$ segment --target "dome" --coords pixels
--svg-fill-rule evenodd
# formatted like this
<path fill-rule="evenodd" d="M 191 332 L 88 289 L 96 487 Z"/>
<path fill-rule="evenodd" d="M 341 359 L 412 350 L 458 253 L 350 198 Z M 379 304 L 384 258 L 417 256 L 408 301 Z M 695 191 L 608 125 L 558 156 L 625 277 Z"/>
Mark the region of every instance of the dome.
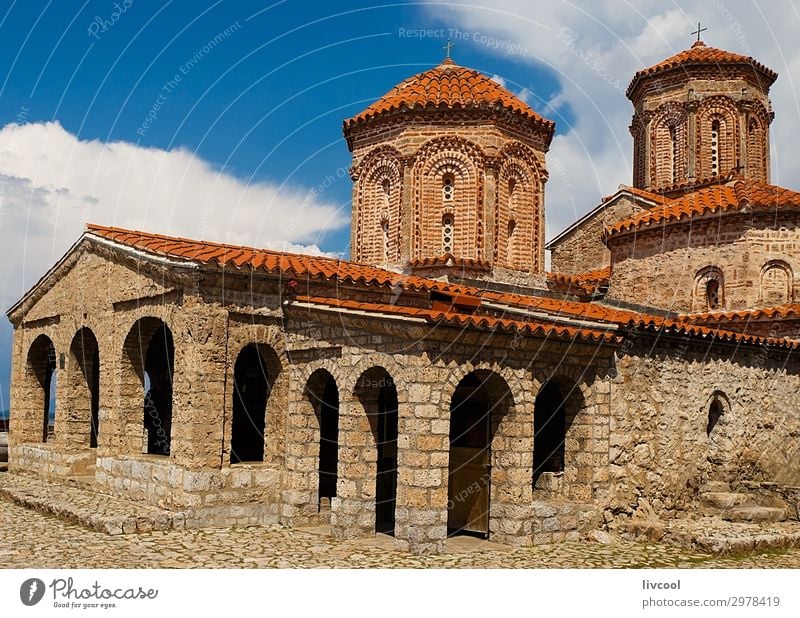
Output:
<path fill-rule="evenodd" d="M 554 123 L 544 118 L 500 84 L 478 71 L 457 65 L 451 59 L 445 59 L 440 65 L 408 78 L 396 86 L 377 101 L 360 113 L 344 122 L 345 133 L 355 125 L 372 119 L 381 115 L 405 109 L 425 110 L 458 109 L 481 109 L 499 107 L 520 115 L 526 119 L 540 124 L 544 130 L 550 133 L 554 130 Z"/>
<path fill-rule="evenodd" d="M 628 97 L 632 98 L 642 80 L 674 70 L 679 69 L 685 71 L 710 68 L 718 72 L 733 67 L 745 68 L 754 74 L 764 89 L 768 89 L 777 78 L 777 73 L 750 57 L 708 46 L 702 41 L 697 41 L 691 47 L 676 54 L 653 66 L 638 71 L 634 76 L 626 92 Z"/>

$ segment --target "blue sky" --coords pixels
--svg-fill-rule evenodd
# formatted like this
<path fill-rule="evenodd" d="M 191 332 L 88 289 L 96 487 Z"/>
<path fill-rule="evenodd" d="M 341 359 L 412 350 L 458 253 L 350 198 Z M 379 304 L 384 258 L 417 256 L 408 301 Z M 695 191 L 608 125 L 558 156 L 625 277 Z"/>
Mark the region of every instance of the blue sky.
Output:
<path fill-rule="evenodd" d="M 556 120 L 557 134 L 547 159 L 551 177 L 546 189 L 546 213 L 550 237 L 596 204 L 601 196 L 630 181 L 630 106 L 623 91 L 634 72 L 689 46 L 697 20 L 709 26 L 705 42 L 758 58 L 782 74 L 772 92 L 777 117 L 773 130 L 773 181 L 792 187 L 800 177 L 800 157 L 794 154 L 800 105 L 791 74 L 800 72 L 799 14 L 789 1 L 760 5 L 752 0 L 705 3 L 660 0 L 585 2 L 510 0 L 464 0 L 458 3 L 304 2 L 177 0 L 1 1 L 0 6 L 0 301 L 7 308 L 71 245 L 87 220 L 215 240 L 347 254 L 351 183 L 346 173 L 351 160 L 341 132 L 342 120 L 356 113 L 405 78 L 440 62 L 447 36 L 455 38 L 454 60 L 494 76 L 545 116 Z M 7 407 L 11 328 L 4 320 L 0 329 L 0 406 Z"/>

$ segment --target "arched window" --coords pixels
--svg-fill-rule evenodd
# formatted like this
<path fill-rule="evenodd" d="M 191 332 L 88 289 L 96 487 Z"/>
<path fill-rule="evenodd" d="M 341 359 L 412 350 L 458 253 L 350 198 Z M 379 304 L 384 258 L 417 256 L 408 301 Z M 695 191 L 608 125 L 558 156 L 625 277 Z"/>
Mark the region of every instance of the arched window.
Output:
<path fill-rule="evenodd" d="M 781 260 L 769 261 L 762 269 L 761 276 L 761 302 L 768 305 L 777 305 L 792 301 L 793 295 L 792 282 L 793 284 L 793 273 L 789 264 Z"/>
<path fill-rule="evenodd" d="M 514 265 L 514 251 L 515 237 L 516 223 L 514 219 L 510 219 L 508 223 L 507 242 L 507 261 L 509 265 Z"/>
<path fill-rule="evenodd" d="M 444 254 L 451 254 L 453 251 L 454 218 L 452 214 L 445 214 L 442 219 L 442 248 Z"/>
<path fill-rule="evenodd" d="M 711 124 L 711 147 L 710 151 L 711 155 L 711 163 L 710 167 L 712 176 L 716 176 L 719 175 L 719 166 L 720 156 L 719 149 L 720 127 L 720 123 L 719 119 L 714 119 Z"/>
<path fill-rule="evenodd" d="M 451 202 L 454 198 L 455 192 L 455 181 L 453 173 L 448 173 L 443 176 L 442 185 L 442 195 L 443 201 L 447 202 Z"/>
<path fill-rule="evenodd" d="M 700 270 L 695 277 L 695 285 L 693 295 L 693 309 L 698 311 L 709 310 L 715 310 L 724 306 L 725 302 L 724 293 L 724 277 L 722 271 L 718 268 L 714 266 L 709 266 Z"/>
<path fill-rule="evenodd" d="M 391 184 L 389 179 L 384 179 L 382 183 L 383 195 L 383 206 L 387 211 L 390 205 L 391 189 Z"/>
<path fill-rule="evenodd" d="M 671 148 L 671 177 L 673 185 L 678 183 L 678 176 L 677 172 L 678 168 L 677 164 L 678 156 L 678 146 L 677 129 L 675 125 L 671 125 L 669 128 Z"/>

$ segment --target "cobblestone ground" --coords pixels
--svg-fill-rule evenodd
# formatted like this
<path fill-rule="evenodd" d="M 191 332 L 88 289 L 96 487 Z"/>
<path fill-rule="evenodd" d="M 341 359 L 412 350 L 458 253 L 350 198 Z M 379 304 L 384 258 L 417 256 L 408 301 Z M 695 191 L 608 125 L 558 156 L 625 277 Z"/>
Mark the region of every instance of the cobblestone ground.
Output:
<path fill-rule="evenodd" d="M 719 557 L 666 546 L 623 542 L 612 545 L 585 543 L 569 543 L 512 550 L 495 546 L 491 549 L 468 549 L 464 547 L 438 556 L 414 556 L 387 548 L 392 541 L 379 539 L 343 542 L 315 533 L 275 527 L 185 530 L 118 536 L 95 532 L 24 508 L 0 499 L 0 564 L 7 568 L 259 568 L 267 567 L 298 568 L 329 567 L 368 568 L 546 568 L 557 567 L 580 568 L 648 568 L 669 567 L 800 568 L 800 549 L 779 550 L 733 557 Z"/>

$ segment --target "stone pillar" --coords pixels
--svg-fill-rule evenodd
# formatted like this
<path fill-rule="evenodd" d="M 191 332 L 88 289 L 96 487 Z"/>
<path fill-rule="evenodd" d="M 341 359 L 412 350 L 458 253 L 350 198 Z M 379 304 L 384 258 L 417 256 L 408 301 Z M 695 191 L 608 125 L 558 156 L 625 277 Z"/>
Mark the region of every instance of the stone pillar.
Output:
<path fill-rule="evenodd" d="M 15 326 L 13 335 L 10 398 L 11 417 L 9 431 L 9 444 L 11 461 L 13 466 L 13 452 L 15 447 L 21 444 L 42 441 L 42 425 L 43 403 L 39 406 L 41 388 L 35 375 L 28 371 L 27 364 L 27 349 L 33 340 L 26 336 L 26 332 L 21 326 Z"/>
<path fill-rule="evenodd" d="M 175 352 L 174 365 L 171 455 L 176 464 L 196 468 L 207 467 L 220 468 L 222 459 L 223 412 L 225 405 L 226 348 L 227 314 L 221 310 L 213 310 L 207 305 L 192 296 L 185 300 L 174 326 L 173 335 Z"/>
<path fill-rule="evenodd" d="M 377 458 L 377 448 L 368 413 L 357 399 L 342 397 L 340 401 L 339 414 L 339 454 L 337 488 L 337 496 L 332 499 L 331 527 L 334 535 L 341 539 L 362 537 L 374 534 L 375 528 L 375 513 Z"/>
<path fill-rule="evenodd" d="M 449 457 L 449 401 L 443 401 L 442 386 L 446 381 L 446 376 L 432 368 L 418 370 L 414 377 L 408 379 L 408 402 L 400 401 L 398 424 L 398 488 L 397 492 L 395 536 L 398 547 L 417 554 L 438 553 L 444 550 L 447 533 L 447 516 Z"/>

